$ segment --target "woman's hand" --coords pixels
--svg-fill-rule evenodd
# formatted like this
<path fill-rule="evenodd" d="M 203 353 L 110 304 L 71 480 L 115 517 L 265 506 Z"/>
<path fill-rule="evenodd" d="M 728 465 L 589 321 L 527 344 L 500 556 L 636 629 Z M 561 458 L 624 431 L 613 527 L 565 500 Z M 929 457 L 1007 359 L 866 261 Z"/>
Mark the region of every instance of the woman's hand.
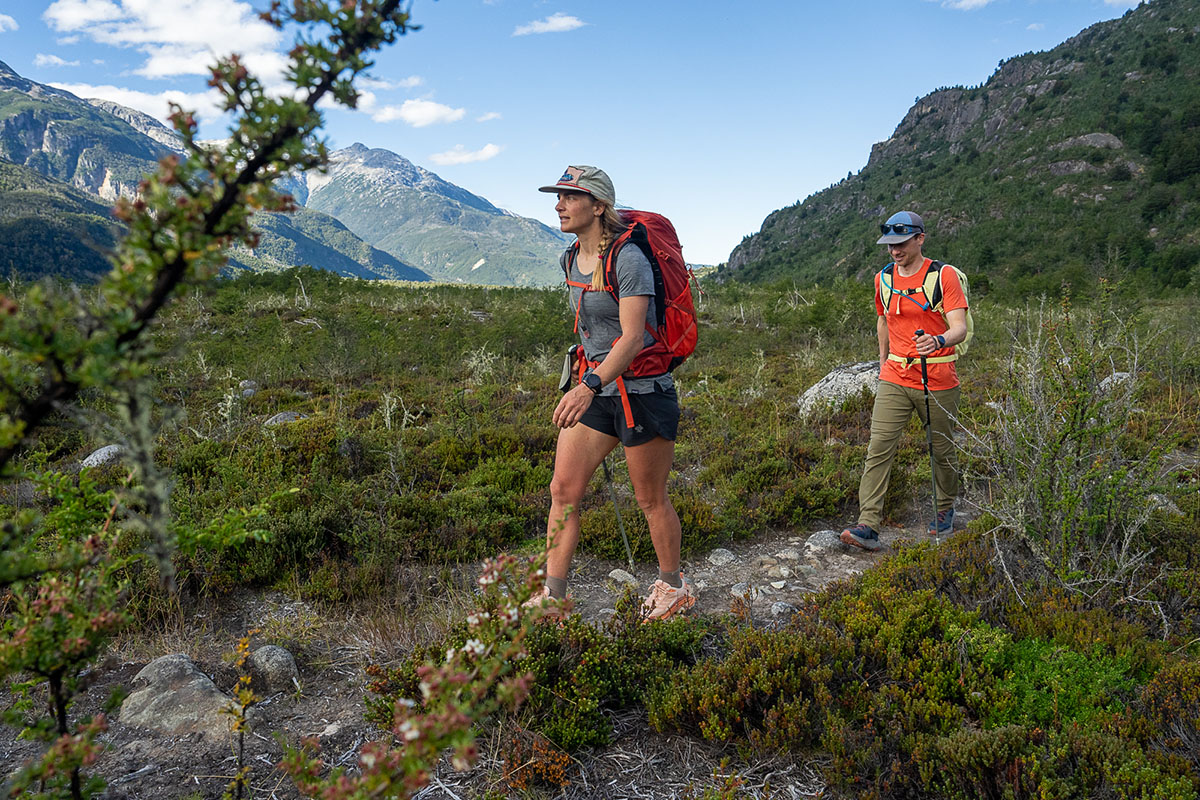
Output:
<path fill-rule="evenodd" d="M 553 413 L 553 423 L 560 428 L 569 428 L 576 425 L 590 406 L 595 396 L 591 389 L 580 383 L 564 394 Z"/>

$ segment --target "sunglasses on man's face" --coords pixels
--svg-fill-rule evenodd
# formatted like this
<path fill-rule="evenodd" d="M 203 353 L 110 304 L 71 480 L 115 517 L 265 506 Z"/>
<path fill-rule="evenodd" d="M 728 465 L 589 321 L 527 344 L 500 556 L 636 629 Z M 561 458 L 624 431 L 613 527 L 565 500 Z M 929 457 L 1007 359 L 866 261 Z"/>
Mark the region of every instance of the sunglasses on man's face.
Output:
<path fill-rule="evenodd" d="M 923 229 L 919 226 L 906 224 L 881 224 L 880 229 L 883 235 L 906 235 L 923 233 Z"/>

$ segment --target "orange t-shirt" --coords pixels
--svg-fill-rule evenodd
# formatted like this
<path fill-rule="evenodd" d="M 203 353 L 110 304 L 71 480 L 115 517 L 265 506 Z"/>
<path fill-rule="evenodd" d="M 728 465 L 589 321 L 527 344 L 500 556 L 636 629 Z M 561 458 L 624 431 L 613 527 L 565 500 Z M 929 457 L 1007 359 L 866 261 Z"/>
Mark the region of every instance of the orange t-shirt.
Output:
<path fill-rule="evenodd" d="M 884 317 L 888 331 L 889 353 L 913 360 L 910 365 L 887 358 L 881 366 L 880 379 L 894 384 L 922 389 L 920 361 L 913 339 L 916 331 L 920 329 L 931 335 L 943 334 L 949 329 L 941 313 L 920 308 L 930 303 L 922 288 L 931 260 L 926 258 L 922 267 L 915 275 L 904 277 L 894 268 L 888 277 L 892 290 L 888 309 L 883 308 L 880 290 L 880 273 L 875 275 L 875 301 L 877 314 Z M 941 275 L 943 310 L 966 309 L 968 304 L 954 269 L 943 269 Z M 933 391 L 953 388 L 959 384 L 954 362 L 927 364 L 929 390 Z M 931 357 L 954 354 L 954 346 L 932 352 Z"/>

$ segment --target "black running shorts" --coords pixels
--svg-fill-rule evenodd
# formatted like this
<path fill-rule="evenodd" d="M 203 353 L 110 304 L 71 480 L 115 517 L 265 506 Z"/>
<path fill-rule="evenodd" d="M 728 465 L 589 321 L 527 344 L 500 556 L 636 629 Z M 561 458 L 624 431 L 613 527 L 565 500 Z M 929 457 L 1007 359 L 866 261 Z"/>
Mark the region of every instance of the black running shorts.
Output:
<path fill-rule="evenodd" d="M 668 390 L 627 395 L 632 413 L 634 427 L 628 428 L 620 395 L 595 397 L 579 422 L 590 428 L 619 439 L 626 448 L 643 444 L 659 436 L 670 441 L 676 440 L 680 411 L 676 390 L 672 388 Z"/>

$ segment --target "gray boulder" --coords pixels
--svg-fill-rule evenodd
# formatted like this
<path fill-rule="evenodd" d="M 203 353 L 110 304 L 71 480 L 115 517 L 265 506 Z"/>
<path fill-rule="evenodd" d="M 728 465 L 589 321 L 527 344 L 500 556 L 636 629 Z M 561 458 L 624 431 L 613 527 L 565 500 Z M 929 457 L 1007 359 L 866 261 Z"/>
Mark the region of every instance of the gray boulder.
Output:
<path fill-rule="evenodd" d="M 275 414 L 264 422 L 264 426 L 271 427 L 308 418 L 307 415 L 294 411 L 285 411 Z"/>
<path fill-rule="evenodd" d="M 799 411 L 803 417 L 817 409 L 832 406 L 839 409 L 847 400 L 860 395 L 864 388 L 874 395 L 878 384 L 879 362 L 862 362 L 838 366 L 802 394 L 798 400 Z"/>
<path fill-rule="evenodd" d="M 134 690 L 121 705 L 120 720 L 122 724 L 142 727 L 168 735 L 199 733 L 208 738 L 219 740 L 229 736 L 232 716 L 220 713 L 231 701 L 186 655 L 174 654 L 160 657 L 149 663 L 133 679 Z"/>
<path fill-rule="evenodd" d="M 83 460 L 80 465 L 83 468 L 92 468 L 117 463 L 120 459 L 125 449 L 120 445 L 115 444 L 102 447 L 94 451 L 85 458 Z"/>
<path fill-rule="evenodd" d="M 272 694 L 280 692 L 291 692 L 297 690 L 299 675 L 294 656 L 285 648 L 274 645 L 265 645 L 252 652 L 248 660 L 254 688 Z"/>

